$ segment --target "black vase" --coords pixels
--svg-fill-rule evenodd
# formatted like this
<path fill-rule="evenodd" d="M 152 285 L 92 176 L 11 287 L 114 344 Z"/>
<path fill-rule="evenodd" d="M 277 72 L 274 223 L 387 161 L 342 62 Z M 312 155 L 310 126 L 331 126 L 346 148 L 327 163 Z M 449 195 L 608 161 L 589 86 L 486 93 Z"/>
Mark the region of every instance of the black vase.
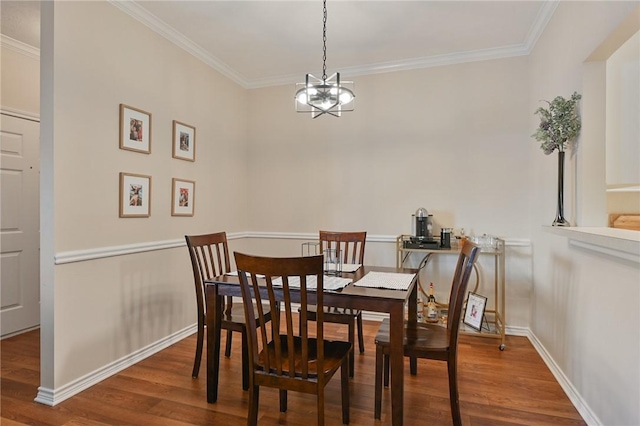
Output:
<path fill-rule="evenodd" d="M 561 150 L 558 154 L 558 178 L 557 201 L 557 211 L 555 220 L 553 222 L 552 226 L 570 226 L 570 224 L 564 217 L 563 195 L 564 185 L 564 160 L 565 152 Z"/>

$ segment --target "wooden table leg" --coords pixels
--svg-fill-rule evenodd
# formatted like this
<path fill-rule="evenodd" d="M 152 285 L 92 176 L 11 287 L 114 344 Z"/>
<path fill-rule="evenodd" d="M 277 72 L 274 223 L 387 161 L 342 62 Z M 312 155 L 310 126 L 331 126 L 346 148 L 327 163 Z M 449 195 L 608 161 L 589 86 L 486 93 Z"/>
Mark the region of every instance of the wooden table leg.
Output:
<path fill-rule="evenodd" d="M 218 290 L 217 285 L 207 285 L 205 289 L 206 293 L 206 313 L 207 335 L 207 358 L 206 362 L 207 368 L 207 399 L 208 403 L 213 403 L 217 401 L 220 354 L 221 324 L 222 320 L 222 299 L 218 294 Z"/>
<path fill-rule="evenodd" d="M 404 327 L 404 308 L 403 304 L 395 304 L 390 313 L 390 352 L 389 361 L 391 372 L 392 419 L 392 425 L 399 426 L 403 424 L 403 405 L 404 383 L 404 356 L 403 349 Z"/>
<path fill-rule="evenodd" d="M 417 322 L 417 309 L 418 289 L 420 285 L 419 282 L 419 278 L 417 278 L 415 284 L 414 284 L 408 299 L 408 324 L 413 324 Z"/>
<path fill-rule="evenodd" d="M 395 304 L 391 309 L 390 314 L 390 357 L 389 362 L 391 370 L 392 417 L 392 425 L 397 426 L 403 425 L 404 380 L 404 353 L 403 349 L 404 343 L 404 304 Z M 417 318 L 417 294 L 418 282 L 413 284 L 408 300 L 408 326 L 415 325 Z"/>

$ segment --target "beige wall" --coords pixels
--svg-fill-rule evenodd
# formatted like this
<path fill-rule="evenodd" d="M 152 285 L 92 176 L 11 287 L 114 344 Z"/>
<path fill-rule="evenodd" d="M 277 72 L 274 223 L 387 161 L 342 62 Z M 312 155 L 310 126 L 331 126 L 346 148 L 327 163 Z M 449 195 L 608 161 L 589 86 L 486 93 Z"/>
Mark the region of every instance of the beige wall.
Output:
<path fill-rule="evenodd" d="M 218 223 L 229 231 L 245 230 L 243 211 L 220 207 L 246 190 L 244 157 L 246 150 L 246 91 L 233 83 L 190 55 L 107 3 L 63 3 L 56 6 L 60 22 L 56 29 L 55 99 L 56 117 L 56 164 L 62 166 L 56 176 L 56 252 L 169 239 L 210 228 L 211 223 Z M 151 217 L 147 219 L 119 219 L 117 207 L 119 171 L 152 175 Z M 120 102 L 150 112 L 153 120 L 151 155 L 118 149 L 119 110 Z M 172 177 L 196 180 L 194 219 L 170 216 L 171 182 Z M 196 163 L 172 158 L 172 120 L 178 120 L 196 127 Z M 77 41 L 83 33 L 90 34 L 85 43 Z M 90 181 L 90 186 L 78 184 Z"/>
<path fill-rule="evenodd" d="M 528 58 L 515 58 L 384 74 L 356 77 L 356 112 L 342 114 L 342 118 L 324 117 L 315 119 L 292 111 L 293 85 L 252 90 L 250 96 L 250 150 L 248 154 L 250 181 L 248 198 L 251 202 L 249 221 L 251 231 L 317 234 L 318 229 L 366 230 L 373 241 L 368 242 L 367 262 L 395 266 L 396 258 L 394 237 L 411 232 L 411 213 L 423 206 L 433 215 L 436 235 L 441 227 L 464 228 L 467 234 L 491 234 L 512 240 L 525 240 L 524 246 L 509 246 L 507 250 L 507 323 L 514 327 L 527 327 L 529 319 L 529 297 L 531 274 L 531 258 L 528 243 L 529 203 L 528 180 L 530 132 L 528 128 Z M 440 258 L 424 274 L 424 282 L 434 281 L 437 294 L 442 299 L 447 298 L 454 259 Z M 288 240 L 274 245 L 282 255 L 299 254 L 301 241 Z M 492 268 L 487 264 L 484 293 L 491 294 Z M 256 249 L 260 249 L 269 242 L 260 240 Z M 417 266 L 419 258 L 415 257 L 409 265 Z"/>
<path fill-rule="evenodd" d="M 640 185 L 640 98 L 638 94 L 640 90 L 640 32 L 637 32 L 606 60 L 607 114 L 606 180 L 608 186 L 614 187 L 618 185 Z"/>
<path fill-rule="evenodd" d="M 459 228 L 464 227 L 467 233 L 487 233 L 514 238 L 526 236 L 528 194 L 526 190 L 528 163 L 527 57 L 515 58 L 360 77 L 355 78 L 357 102 L 355 113 L 346 113 L 340 118 L 324 117 L 313 120 L 308 115 L 292 113 L 293 85 L 251 91 L 249 170 L 252 176 L 249 196 L 260 208 L 260 214 L 250 215 L 252 229 L 297 232 L 315 232 L 318 228 L 365 229 L 372 234 L 395 235 L 411 232 L 410 216 L 420 207 L 425 207 L 434 217 L 436 233 L 441 226 Z"/>
<path fill-rule="evenodd" d="M 633 36 L 622 45 L 606 62 L 607 111 L 606 128 L 606 178 L 607 188 L 635 187 L 635 191 L 621 192 L 607 192 L 607 213 L 640 213 L 640 145 L 640 124 L 638 118 L 640 114 L 640 61 L 640 31 Z"/>
<path fill-rule="evenodd" d="M 52 220 L 53 230 L 46 230 L 43 250 L 57 256 L 76 251 L 107 250 L 114 247 L 181 239 L 187 234 L 203 233 L 218 229 L 232 232 L 247 229 L 245 210 L 240 204 L 247 189 L 245 157 L 247 148 L 247 92 L 107 2 L 55 2 L 52 18 L 47 16 L 48 6 L 43 9 L 43 29 L 53 22 L 52 34 L 47 34 L 53 44 L 53 59 L 43 58 L 43 81 L 50 82 L 49 98 L 43 100 L 43 111 L 51 111 L 43 120 L 43 144 L 53 148 L 43 150 L 43 163 L 52 164 L 52 194 L 44 184 L 42 197 L 54 199 L 53 209 L 44 220 Z M 53 334 L 46 339 L 55 343 L 42 365 L 52 365 L 54 375 L 43 374 L 42 387 L 59 390 L 81 377 L 194 324 L 196 320 L 192 277 L 186 248 L 179 248 L 56 265 L 51 274 L 43 273 L 43 304 L 47 304 L 43 330 Z M 118 218 L 118 177 L 119 171 L 152 175 L 151 217 L 142 219 Z M 152 146 L 150 156 L 119 149 L 119 106 L 120 102 L 152 113 Z M 194 218 L 170 216 L 171 182 L 172 177 L 196 180 Z M 178 120 L 196 127 L 196 162 L 172 159 L 172 120 Z M 46 271 L 54 258 L 44 258 Z"/>
<path fill-rule="evenodd" d="M 567 237 L 561 236 L 540 225 L 550 225 L 555 213 L 556 155 L 545 156 L 535 143 L 531 147 L 531 223 L 534 265 L 532 332 L 548 354 L 552 363 L 571 386 L 566 390 L 589 424 L 622 425 L 636 425 L 640 423 L 638 403 L 640 399 L 640 344 L 638 306 L 640 298 L 640 268 L 637 262 L 582 248 L 571 244 Z M 569 96 L 574 90 L 585 94 L 581 106 L 592 111 L 605 99 L 583 85 L 583 77 L 592 71 L 592 64 L 584 63 L 590 55 L 638 4 L 630 2 L 561 2 L 531 55 L 530 112 L 539 106 L 539 99 L 551 99 L 558 95 Z M 604 201 L 604 155 L 593 155 L 604 151 L 604 139 L 593 134 L 598 117 L 587 115 L 576 153 L 572 152 L 566 166 L 569 170 L 565 203 L 573 224 L 578 213 L 588 221 L 604 216 L 606 206 L 601 202 L 601 212 L 576 212 L 576 207 L 588 206 L 583 197 L 575 198 L 592 188 L 601 189 L 600 196 Z M 530 128 L 535 128 L 537 121 L 532 116 Z"/>
<path fill-rule="evenodd" d="M 0 83 L 0 107 L 7 108 L 12 112 L 25 113 L 29 116 L 38 116 L 40 111 L 39 97 L 40 95 L 40 83 L 39 60 L 37 56 L 25 54 L 14 49 L 3 43 L 0 49 L 1 64 Z"/>

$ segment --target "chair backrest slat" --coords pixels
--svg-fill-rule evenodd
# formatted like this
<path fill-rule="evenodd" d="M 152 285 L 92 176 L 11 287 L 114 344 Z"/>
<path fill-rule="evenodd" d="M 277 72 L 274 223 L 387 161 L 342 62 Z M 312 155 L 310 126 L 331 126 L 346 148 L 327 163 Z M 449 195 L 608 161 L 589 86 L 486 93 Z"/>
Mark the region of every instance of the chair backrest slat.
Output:
<path fill-rule="evenodd" d="M 300 300 L 302 319 L 307 317 L 306 308 L 313 294 L 318 307 L 322 306 L 323 272 L 323 256 L 317 256 L 290 258 L 273 258 L 252 256 L 236 252 L 234 254 L 239 274 L 247 321 L 255 321 L 254 310 L 257 304 L 259 331 L 250 327 L 247 331 L 247 339 L 249 355 L 249 362 L 252 368 L 280 376 L 284 375 L 306 378 L 312 373 L 309 369 L 309 361 L 315 353 L 318 371 L 323 371 L 323 345 L 310 340 L 308 326 L 304 324 L 300 334 L 297 329 L 298 322 L 294 320 L 292 292 L 294 282 L 299 284 Z M 282 320 L 276 316 L 271 322 L 274 332 L 267 331 L 267 323 L 264 319 L 260 305 L 267 297 L 272 312 L 277 312 L 278 306 L 281 307 Z M 319 314 L 316 319 L 316 335 L 318 343 L 323 341 L 323 320 L 322 309 L 318 309 Z M 309 289 L 310 276 L 315 276 L 317 291 Z M 288 349 L 296 347 L 295 340 L 301 340 L 300 345 L 301 351 L 296 353 Z M 279 286 L 273 285 L 276 280 L 280 282 Z M 262 348 L 262 357 L 258 349 Z"/>
<path fill-rule="evenodd" d="M 452 350 L 456 351 L 463 306 L 469 280 L 479 253 L 479 247 L 467 240 L 464 244 L 461 250 L 456 267 L 452 284 L 449 302 L 449 317 L 447 323 L 447 327 L 450 333 L 450 340 L 449 345 Z"/>
<path fill-rule="evenodd" d="M 366 239 L 366 232 L 349 232 L 319 231 L 319 237 L 321 253 L 326 249 L 339 248 L 342 252 L 343 263 L 363 264 L 364 260 L 364 256 Z"/>

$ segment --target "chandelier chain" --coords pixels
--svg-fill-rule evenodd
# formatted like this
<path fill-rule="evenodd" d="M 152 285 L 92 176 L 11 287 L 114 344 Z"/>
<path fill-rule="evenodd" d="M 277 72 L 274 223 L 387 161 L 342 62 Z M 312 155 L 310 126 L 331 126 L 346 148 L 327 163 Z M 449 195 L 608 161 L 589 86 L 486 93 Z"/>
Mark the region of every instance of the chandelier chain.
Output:
<path fill-rule="evenodd" d="M 327 77 L 326 70 L 326 33 L 327 13 L 326 0 L 324 0 L 323 3 L 323 72 L 322 81 L 326 81 Z"/>

